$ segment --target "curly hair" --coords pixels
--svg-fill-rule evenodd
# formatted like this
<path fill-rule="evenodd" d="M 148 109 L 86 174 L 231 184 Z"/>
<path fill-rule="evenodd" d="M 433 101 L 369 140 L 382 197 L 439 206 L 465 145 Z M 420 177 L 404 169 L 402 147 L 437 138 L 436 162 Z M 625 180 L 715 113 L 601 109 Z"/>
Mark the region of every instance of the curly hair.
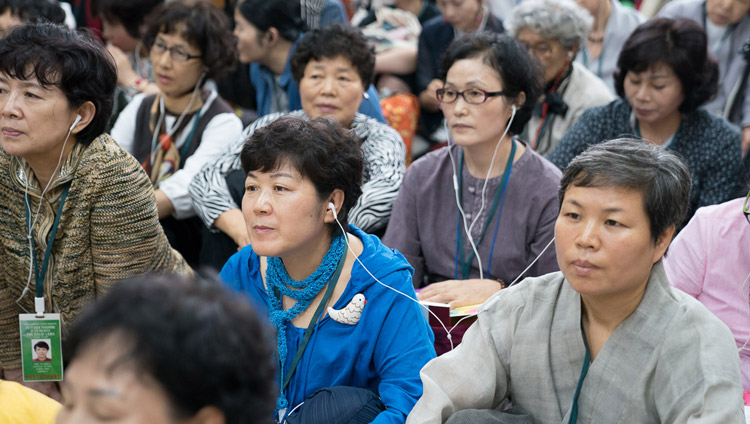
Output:
<path fill-rule="evenodd" d="M 264 127 L 258 128 L 245 143 L 240 156 L 243 168 L 246 173 L 254 171 L 269 172 L 279 168 L 283 164 L 288 164 L 298 171 L 302 177 L 308 178 L 314 186 L 320 200 L 324 199 L 338 188 L 344 192 L 344 202 L 337 216 L 343 227 L 347 224 L 348 212 L 356 203 L 362 193 L 361 187 L 364 163 L 363 154 L 360 148 L 361 142 L 352 130 L 342 128 L 337 122 L 324 118 L 318 118 L 311 120 L 290 116 L 284 116 Z M 333 236 L 341 232 L 336 224 L 329 224 Z"/>
<path fill-rule="evenodd" d="M 624 81 L 628 72 L 640 73 L 658 64 L 664 64 L 670 67 L 681 82 L 684 99 L 679 108 L 679 112 L 686 113 L 694 111 L 715 96 L 718 90 L 718 82 L 719 70 L 717 62 L 709 57 L 707 51 L 707 36 L 702 27 L 691 19 L 681 18 L 654 18 L 642 24 L 635 29 L 623 46 L 617 64 L 618 69 L 615 74 L 615 87 L 618 95 L 624 98 Z"/>
<path fill-rule="evenodd" d="M 530 118 L 542 88 L 542 74 L 541 69 L 537 62 L 525 48 L 516 40 L 508 35 L 484 32 L 465 35 L 453 41 L 441 57 L 439 70 L 439 78 L 445 83 L 448 71 L 454 63 L 462 59 L 481 58 L 484 63 L 496 71 L 502 84 L 504 96 L 510 99 L 516 99 L 521 93 L 525 93 L 525 101 L 518 109 L 509 130 L 511 134 L 520 134 Z"/>
<path fill-rule="evenodd" d="M 207 78 L 217 78 L 225 75 L 234 68 L 237 62 L 236 42 L 232 32 L 231 25 L 225 13 L 209 2 L 197 2 L 192 5 L 177 1 L 160 4 L 146 20 L 147 28 L 143 38 L 144 45 L 150 49 L 159 33 L 176 34 L 182 37 L 200 51 L 202 64 L 207 68 Z"/>
<path fill-rule="evenodd" d="M 65 20 L 66 16 L 64 11 L 57 1 L 47 0 L 0 0 L 0 14 L 10 10 L 11 15 L 17 17 L 21 22 L 34 21 L 41 21 L 45 20 L 57 24 L 63 24 Z"/>
<path fill-rule="evenodd" d="M 344 24 L 332 24 L 324 27 L 315 29 L 307 33 L 299 43 L 291 59 L 291 69 L 294 79 L 298 84 L 304 75 L 305 68 L 311 60 L 319 60 L 325 58 L 335 58 L 340 56 L 346 58 L 356 70 L 364 89 L 370 86 L 374 78 L 375 56 L 359 29 Z"/>
<path fill-rule="evenodd" d="M 117 285 L 104 297 L 87 308 L 77 319 L 64 344 L 67 365 L 73 363 L 87 351 L 106 356 L 110 361 L 98 363 L 110 372 L 134 372 L 136 377 L 157 384 L 166 394 L 169 409 L 176 418 L 191 418 L 205 406 L 212 406 L 222 411 L 228 424 L 255 423 L 270 423 L 275 404 L 274 364 L 274 342 L 270 328 L 251 306 L 246 298 L 232 294 L 212 277 L 200 277 L 195 281 L 173 276 L 157 276 L 153 275 L 125 281 Z M 106 349 L 112 345 L 119 349 Z"/>
<path fill-rule="evenodd" d="M 587 11 L 572 0 L 525 0 L 513 9 L 510 18 L 505 22 L 506 27 L 512 35 L 517 36 L 520 31 L 526 28 L 546 38 L 557 40 L 567 49 L 579 46 L 583 43 L 593 23 L 593 19 Z"/>
<path fill-rule="evenodd" d="M 102 45 L 85 32 L 77 32 L 60 25 L 43 23 L 29 23 L 15 27 L 5 35 L 0 46 L 0 72 L 17 79 L 25 80 L 36 78 L 43 87 L 57 87 L 63 92 L 70 106 L 76 108 L 89 101 L 95 105 L 95 114 L 91 122 L 76 135 L 76 141 L 86 146 L 104 131 L 112 112 L 117 76 L 113 61 Z"/>

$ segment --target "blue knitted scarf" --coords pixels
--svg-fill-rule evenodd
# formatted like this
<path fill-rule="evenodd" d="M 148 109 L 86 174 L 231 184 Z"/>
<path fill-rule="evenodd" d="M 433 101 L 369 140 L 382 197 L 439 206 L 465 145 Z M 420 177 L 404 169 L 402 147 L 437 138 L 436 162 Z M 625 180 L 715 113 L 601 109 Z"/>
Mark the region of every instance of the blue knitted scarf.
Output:
<path fill-rule="evenodd" d="M 309 276 L 301 281 L 296 281 L 289 276 L 281 259 L 277 257 L 269 257 L 267 261 L 266 278 L 266 290 L 269 300 L 269 313 L 271 321 L 277 329 L 277 347 L 280 363 L 280 371 L 281 381 L 284 382 L 284 366 L 288 353 L 286 337 L 286 327 L 288 323 L 309 307 L 310 303 L 315 297 L 326 285 L 334 273 L 345 247 L 343 235 L 339 235 L 332 240 L 331 245 L 318 268 Z M 296 301 L 290 309 L 284 310 L 281 300 L 275 296 L 277 292 Z M 282 392 L 277 402 L 277 409 L 285 409 L 289 404 Z"/>

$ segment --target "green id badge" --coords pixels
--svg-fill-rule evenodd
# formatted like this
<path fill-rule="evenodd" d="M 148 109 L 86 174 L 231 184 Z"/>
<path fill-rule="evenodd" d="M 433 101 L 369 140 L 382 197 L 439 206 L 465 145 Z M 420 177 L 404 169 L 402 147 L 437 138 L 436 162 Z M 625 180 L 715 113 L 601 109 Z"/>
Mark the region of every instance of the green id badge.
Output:
<path fill-rule="evenodd" d="M 23 381 L 31 382 L 52 381 L 61 381 L 63 377 L 63 364 L 61 346 L 61 327 L 59 314 L 45 314 L 41 316 L 34 314 L 19 314 L 22 355 L 22 361 Z"/>

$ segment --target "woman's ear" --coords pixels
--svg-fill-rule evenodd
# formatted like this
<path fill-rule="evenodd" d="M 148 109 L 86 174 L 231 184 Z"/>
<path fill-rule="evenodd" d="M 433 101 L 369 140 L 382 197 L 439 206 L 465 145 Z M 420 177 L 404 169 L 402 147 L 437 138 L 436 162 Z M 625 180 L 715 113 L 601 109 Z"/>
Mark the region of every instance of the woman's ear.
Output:
<path fill-rule="evenodd" d="M 671 225 L 666 229 L 663 232 L 656 240 L 655 245 L 654 255 L 652 259 L 652 263 L 656 263 L 660 259 L 662 258 L 671 242 L 675 233 L 676 229 L 675 225 Z"/>
<path fill-rule="evenodd" d="M 324 223 L 334 223 L 337 219 L 338 213 L 341 209 L 345 198 L 344 192 L 340 189 L 335 189 L 328 197 L 326 204 Z M 335 211 L 330 210 L 330 202 L 334 205 Z"/>
<path fill-rule="evenodd" d="M 92 101 L 88 101 L 77 108 L 76 113 L 82 117 L 77 124 L 71 128 L 71 134 L 77 134 L 86 128 L 93 119 L 96 113 L 96 108 Z"/>

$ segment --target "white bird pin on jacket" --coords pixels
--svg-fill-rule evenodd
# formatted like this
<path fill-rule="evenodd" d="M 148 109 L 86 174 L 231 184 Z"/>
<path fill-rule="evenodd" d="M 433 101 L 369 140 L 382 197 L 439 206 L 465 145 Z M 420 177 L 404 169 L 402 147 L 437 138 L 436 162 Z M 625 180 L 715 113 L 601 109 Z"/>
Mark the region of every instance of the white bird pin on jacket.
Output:
<path fill-rule="evenodd" d="M 354 325 L 358 323 L 361 317 L 362 312 L 367 302 L 364 295 L 358 292 L 345 307 L 339 310 L 335 310 L 331 307 L 328 308 L 328 313 L 331 318 L 336 321 L 343 324 Z"/>

